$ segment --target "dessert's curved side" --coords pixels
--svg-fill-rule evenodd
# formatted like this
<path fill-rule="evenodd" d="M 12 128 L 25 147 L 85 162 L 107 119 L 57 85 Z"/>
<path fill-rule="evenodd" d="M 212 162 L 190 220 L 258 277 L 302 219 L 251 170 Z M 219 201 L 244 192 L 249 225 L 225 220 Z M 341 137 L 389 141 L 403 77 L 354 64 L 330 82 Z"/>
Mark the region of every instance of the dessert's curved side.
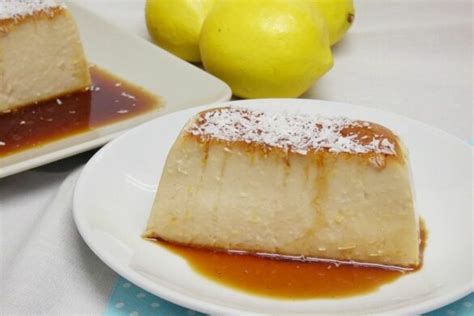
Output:
<path fill-rule="evenodd" d="M 60 1 L 46 0 L 27 1 L 13 0 L 1 2 L 0 25 L 0 111 L 7 111 L 36 102 L 54 98 L 84 89 L 91 85 L 91 81 L 88 66 L 82 46 L 78 29 L 74 19 L 67 8 Z"/>
<path fill-rule="evenodd" d="M 269 143 L 250 142 L 241 134 L 242 141 L 223 139 L 204 133 L 192 133 L 199 124 L 203 124 L 202 112 L 184 128 L 168 155 L 144 237 L 155 238 L 198 247 L 344 260 L 408 267 L 419 266 L 419 225 L 414 209 L 406 151 L 398 138 L 388 130 L 374 124 L 364 122 L 348 123 L 360 129 L 359 136 L 377 130 L 375 137 L 387 138 L 394 150 L 390 153 L 372 146 L 369 150 L 359 148 L 356 153 L 351 151 L 355 146 L 349 145 L 339 151 L 327 146 L 322 137 L 315 137 L 319 142 L 305 148 L 281 148 L 269 138 L 270 132 L 264 128 L 259 132 L 269 134 L 263 138 Z M 296 144 L 301 144 L 300 140 L 291 139 Z"/>

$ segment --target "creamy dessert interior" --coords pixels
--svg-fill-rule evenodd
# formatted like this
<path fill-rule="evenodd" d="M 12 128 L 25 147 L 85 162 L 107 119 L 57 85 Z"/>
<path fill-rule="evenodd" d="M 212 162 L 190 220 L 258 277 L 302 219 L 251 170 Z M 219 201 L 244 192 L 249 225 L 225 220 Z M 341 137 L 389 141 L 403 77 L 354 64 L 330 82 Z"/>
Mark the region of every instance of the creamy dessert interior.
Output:
<path fill-rule="evenodd" d="M 88 67 L 80 39 L 79 32 L 73 17 L 62 1 L 50 0 L 1 0 L 0 5 L 0 112 L 8 111 L 24 105 L 53 98 L 87 88 L 91 83 Z"/>
<path fill-rule="evenodd" d="M 414 208 L 407 153 L 399 138 L 386 128 L 376 124 L 344 118 L 331 118 L 226 107 L 209 110 L 198 114 L 183 129 L 168 155 L 144 236 L 199 247 L 330 259 L 410 267 L 419 265 L 419 223 Z"/>

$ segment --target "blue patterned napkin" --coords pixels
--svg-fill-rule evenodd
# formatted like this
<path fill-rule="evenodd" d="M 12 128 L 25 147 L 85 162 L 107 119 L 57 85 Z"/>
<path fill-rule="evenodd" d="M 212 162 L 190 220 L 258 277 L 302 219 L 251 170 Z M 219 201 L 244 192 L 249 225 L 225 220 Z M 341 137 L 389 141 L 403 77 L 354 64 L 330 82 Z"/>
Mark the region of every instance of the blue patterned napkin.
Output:
<path fill-rule="evenodd" d="M 118 316 L 116 315 L 133 316 L 163 315 L 170 316 L 182 316 L 203 315 L 203 314 L 181 307 L 151 294 L 127 281 L 126 279 L 119 277 L 113 290 L 104 316 Z M 474 293 L 472 293 L 456 302 L 435 311 L 425 314 L 427 316 L 461 316 L 474 315 Z"/>

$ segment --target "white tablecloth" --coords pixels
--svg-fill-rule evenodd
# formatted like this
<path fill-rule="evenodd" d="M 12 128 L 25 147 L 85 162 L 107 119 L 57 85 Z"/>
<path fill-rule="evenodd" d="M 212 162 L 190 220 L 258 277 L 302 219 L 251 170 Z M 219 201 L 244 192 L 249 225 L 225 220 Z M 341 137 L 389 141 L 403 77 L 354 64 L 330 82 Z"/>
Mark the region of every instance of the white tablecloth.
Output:
<path fill-rule="evenodd" d="M 395 112 L 441 128 L 466 141 L 472 138 L 473 60 L 473 23 L 472 2 L 468 0 L 362 0 L 356 2 L 356 22 L 345 40 L 334 48 L 335 67 L 307 93 L 304 97 L 347 102 Z M 0 180 L 0 241 L 1 265 L 0 304 L 5 314 L 47 313 L 52 314 L 88 313 L 99 314 L 104 311 L 116 275 L 98 260 L 81 240 L 73 224 L 70 208 L 66 202 L 70 197 L 74 181 L 73 171 L 82 166 L 90 156 L 90 152 Z M 82 0 L 95 12 L 118 25 L 148 39 L 143 16 L 144 0 Z"/>

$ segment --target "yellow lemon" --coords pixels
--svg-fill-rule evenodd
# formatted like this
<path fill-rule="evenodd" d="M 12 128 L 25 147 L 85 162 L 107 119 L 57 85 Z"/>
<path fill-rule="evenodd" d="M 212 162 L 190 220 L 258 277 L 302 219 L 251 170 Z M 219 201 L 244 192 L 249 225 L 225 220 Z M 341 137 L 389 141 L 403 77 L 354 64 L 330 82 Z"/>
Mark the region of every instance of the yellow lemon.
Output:
<path fill-rule="evenodd" d="M 205 18 L 216 0 L 147 0 L 145 10 L 146 21 L 148 30 L 152 38 L 158 45 L 181 58 L 192 62 L 196 62 L 200 61 L 200 56 L 198 44 L 202 25 Z"/>
<path fill-rule="evenodd" d="M 353 23 L 355 16 L 355 11 L 353 3 L 353 0 L 312 0 L 323 17 L 326 23 L 328 29 L 331 46 L 339 41 L 344 35 Z"/>
<path fill-rule="evenodd" d="M 319 78 L 332 67 L 333 62 L 326 29 L 323 20 L 310 2 L 303 0 L 222 0 L 217 2 L 209 13 L 203 25 L 200 40 L 200 48 L 202 61 L 206 70 L 228 83 L 232 88 L 234 95 L 245 98 L 284 97 L 296 97 L 302 94 Z"/>

